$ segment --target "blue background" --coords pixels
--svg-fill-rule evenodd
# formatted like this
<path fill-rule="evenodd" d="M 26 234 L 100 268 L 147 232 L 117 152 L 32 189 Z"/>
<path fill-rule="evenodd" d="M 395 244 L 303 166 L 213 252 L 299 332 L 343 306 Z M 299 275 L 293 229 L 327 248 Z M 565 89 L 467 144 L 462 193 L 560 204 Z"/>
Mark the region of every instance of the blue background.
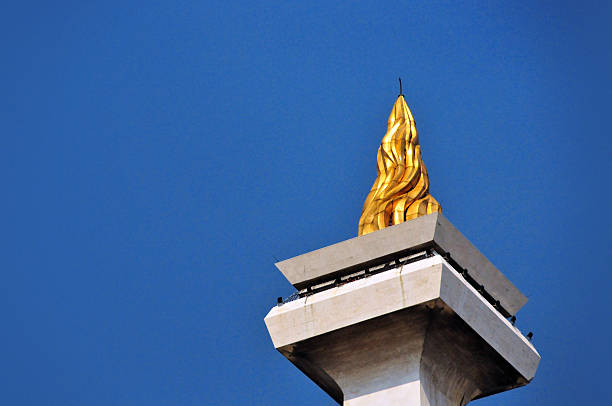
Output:
<path fill-rule="evenodd" d="M 433 193 L 451 221 L 531 299 L 518 315 L 518 328 L 535 333 L 534 342 L 543 358 L 535 379 L 529 386 L 474 403 L 478 405 L 541 405 L 608 404 L 610 377 L 610 204 L 611 10 L 601 2 L 440 2 L 186 2 L 182 1 L 98 2 L 6 2 L 0 8 L 0 126 L 0 172 L 3 180 L 0 366 L 0 404 L 13 405 L 334 405 L 333 401 L 274 350 L 262 320 L 278 296 L 291 294 L 293 289 L 272 263 L 355 236 L 363 202 L 375 177 L 376 152 L 398 91 L 397 76 L 403 77 L 405 98 L 415 116 Z"/>

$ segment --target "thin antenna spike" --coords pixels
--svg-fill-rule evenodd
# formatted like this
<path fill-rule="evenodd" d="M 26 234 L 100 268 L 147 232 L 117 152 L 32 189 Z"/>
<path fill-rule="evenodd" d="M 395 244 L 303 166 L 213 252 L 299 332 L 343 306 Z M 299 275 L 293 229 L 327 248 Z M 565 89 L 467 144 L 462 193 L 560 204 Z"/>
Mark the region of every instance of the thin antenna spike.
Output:
<path fill-rule="evenodd" d="M 398 78 L 400 87 L 400 94 L 398 95 L 403 96 L 402 84 L 401 77 Z"/>

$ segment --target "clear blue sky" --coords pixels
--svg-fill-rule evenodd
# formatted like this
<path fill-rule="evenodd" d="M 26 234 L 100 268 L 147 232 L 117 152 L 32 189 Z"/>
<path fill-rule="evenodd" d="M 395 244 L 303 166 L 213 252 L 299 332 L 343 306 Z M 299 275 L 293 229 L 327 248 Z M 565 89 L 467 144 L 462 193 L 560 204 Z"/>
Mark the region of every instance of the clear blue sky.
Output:
<path fill-rule="evenodd" d="M 476 405 L 549 405 L 608 404 L 610 378 L 610 207 L 611 13 L 598 2 L 468 2 L 293 2 L 77 1 L 73 2 L 14 2 L 0 6 L 2 62 L 0 66 L 0 171 L 3 179 L 0 365 L 0 403 L 8 405 L 334 405 L 330 399 L 273 349 L 262 319 L 278 297 L 291 295 L 293 289 L 272 263 L 355 236 L 362 204 L 375 176 L 376 151 L 398 91 L 397 76 L 403 77 L 405 97 L 415 116 L 434 194 L 448 218 L 531 299 L 518 315 L 518 327 L 535 333 L 534 343 L 543 357 L 537 376 L 530 386 L 480 401 Z"/>

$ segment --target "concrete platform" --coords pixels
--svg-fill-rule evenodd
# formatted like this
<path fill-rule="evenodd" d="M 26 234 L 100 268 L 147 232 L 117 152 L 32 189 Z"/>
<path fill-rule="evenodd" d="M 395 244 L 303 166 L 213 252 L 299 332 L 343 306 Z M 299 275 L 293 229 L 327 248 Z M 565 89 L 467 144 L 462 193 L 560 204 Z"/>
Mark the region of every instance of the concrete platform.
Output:
<path fill-rule="evenodd" d="M 511 315 L 516 314 L 528 299 L 466 238 L 440 213 L 434 213 L 399 224 L 307 253 L 275 264 L 292 285 L 299 290 L 361 269 L 379 264 L 412 251 L 428 248 L 433 249 L 440 253 L 449 253 L 453 261 L 468 272 L 477 283 L 484 286 L 487 292 Z"/>
<path fill-rule="evenodd" d="M 488 302 L 440 255 L 431 257 L 336 287 L 272 308 L 264 320 L 277 349 L 340 404 L 348 406 L 381 405 L 465 405 L 471 400 L 527 384 L 534 377 L 540 358 L 532 344 Z M 435 221 L 431 237 L 431 223 L 420 225 L 430 231 L 430 236 L 418 238 L 457 247 L 466 252 L 470 249 L 436 236 L 436 228 L 448 237 L 451 233 L 438 215 L 429 215 L 423 223 Z M 296 264 L 280 266 L 296 281 L 311 277 L 323 264 L 316 265 L 319 255 L 311 253 L 312 266 L 305 260 L 299 260 L 306 272 L 298 273 Z M 361 261 L 379 255 L 385 250 L 381 245 L 366 252 L 355 251 Z M 404 234 L 400 225 L 359 237 L 360 240 L 394 228 L 398 235 L 404 235 L 401 247 L 406 247 L 406 239 L 415 237 Z M 397 249 L 397 243 L 391 238 L 383 238 Z M 349 262 L 339 261 L 335 267 L 340 268 Z M 521 302 L 515 298 L 512 302 L 515 309 Z"/>

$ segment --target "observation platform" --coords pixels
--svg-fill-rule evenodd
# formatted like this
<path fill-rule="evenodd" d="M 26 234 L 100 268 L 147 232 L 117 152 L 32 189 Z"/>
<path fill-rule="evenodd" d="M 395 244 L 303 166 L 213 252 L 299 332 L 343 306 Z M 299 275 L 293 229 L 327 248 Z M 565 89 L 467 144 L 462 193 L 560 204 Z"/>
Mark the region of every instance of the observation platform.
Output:
<path fill-rule="evenodd" d="M 471 400 L 525 385 L 535 376 L 540 357 L 531 343 L 507 318 L 515 314 L 527 301 L 524 295 L 440 213 L 435 213 L 320 249 L 276 264 L 283 274 L 300 291 L 298 299 L 272 307 L 265 320 L 275 348 L 340 404 L 347 406 L 392 405 L 465 405 Z"/>

